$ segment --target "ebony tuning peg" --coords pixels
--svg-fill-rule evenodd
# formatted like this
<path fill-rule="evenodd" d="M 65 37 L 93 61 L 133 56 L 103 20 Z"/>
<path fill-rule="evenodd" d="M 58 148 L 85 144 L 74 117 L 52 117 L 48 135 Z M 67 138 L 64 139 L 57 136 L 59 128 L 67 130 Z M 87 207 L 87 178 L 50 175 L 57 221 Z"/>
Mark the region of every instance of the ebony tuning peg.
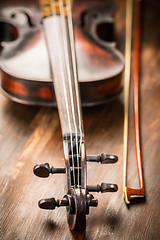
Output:
<path fill-rule="evenodd" d="M 56 207 L 69 206 L 69 201 L 68 199 L 64 197 L 62 200 L 58 199 L 57 200 L 54 198 L 45 199 L 41 199 L 38 203 L 38 205 L 41 209 L 54 210 L 55 208 Z"/>
<path fill-rule="evenodd" d="M 103 193 L 108 192 L 116 192 L 118 190 L 118 186 L 115 184 L 103 183 L 102 182 L 100 186 L 99 184 L 95 186 L 87 186 L 88 191 L 91 192 L 99 192 Z"/>
<path fill-rule="evenodd" d="M 105 183 L 101 183 L 101 191 L 102 193 L 109 192 L 114 192 L 118 191 L 118 188 L 117 184 L 111 184 Z"/>
<path fill-rule="evenodd" d="M 95 162 L 103 164 L 110 164 L 110 163 L 112 164 L 117 162 L 118 161 L 118 157 L 115 155 L 111 155 L 103 153 L 100 155 L 88 155 L 86 158 L 87 161 L 91 162 Z"/>
<path fill-rule="evenodd" d="M 50 167 L 48 163 L 39 163 L 41 164 L 37 164 L 33 169 L 34 174 L 39 177 L 45 178 L 49 177 L 49 174 L 64 173 L 66 172 L 65 168 L 58 168 Z"/>
<path fill-rule="evenodd" d="M 38 202 L 38 206 L 42 209 L 54 210 L 57 205 L 58 207 L 58 202 L 54 199 L 56 198 L 51 198 L 49 199 L 42 199 Z"/>
<path fill-rule="evenodd" d="M 102 164 L 106 164 L 111 163 L 112 164 L 117 162 L 118 160 L 118 156 L 114 155 L 111 155 L 103 153 L 101 155 L 101 162 Z"/>
<path fill-rule="evenodd" d="M 39 177 L 46 178 L 48 177 L 51 172 L 51 169 L 48 163 L 42 163 L 35 165 L 33 169 L 34 174 Z"/>
<path fill-rule="evenodd" d="M 88 206 L 93 207 L 97 207 L 98 205 L 98 200 L 94 198 L 95 197 L 91 194 L 87 194 L 87 199 L 86 197 Z"/>

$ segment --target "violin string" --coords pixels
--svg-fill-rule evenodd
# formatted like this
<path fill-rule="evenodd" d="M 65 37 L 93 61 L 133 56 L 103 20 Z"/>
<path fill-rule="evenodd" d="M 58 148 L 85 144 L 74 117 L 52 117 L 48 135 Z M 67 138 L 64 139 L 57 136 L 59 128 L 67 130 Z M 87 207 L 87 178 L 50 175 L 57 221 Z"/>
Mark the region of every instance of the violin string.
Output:
<path fill-rule="evenodd" d="M 65 35 L 64 42 L 64 50 L 66 54 L 66 59 L 65 63 L 68 63 L 68 65 L 66 66 L 68 74 L 69 86 L 71 101 L 72 117 L 75 130 L 76 150 L 77 167 L 78 173 L 78 187 L 79 185 L 79 159 L 78 142 L 78 137 L 77 126 L 75 116 L 75 109 L 73 97 L 73 92 L 72 88 L 71 77 L 75 78 L 74 77 L 74 74 L 72 77 L 71 72 L 71 67 L 72 69 L 73 65 L 71 65 L 71 60 L 73 64 L 72 55 L 71 55 L 68 47 L 70 43 L 70 33 L 69 35 L 69 39 L 65 36 L 67 36 L 67 32 L 65 19 L 64 6 L 62 0 L 61 1 L 61 12 L 62 18 L 60 19 L 64 20 L 62 22 L 64 37 Z M 71 4 L 69 4 L 70 2 L 66 4 L 66 11 L 67 9 L 66 17 L 68 20 L 68 14 L 71 13 Z M 76 170 L 74 169 L 73 169 L 74 171 Z M 77 101 L 76 104 L 77 106 Z M 72 47 L 71 48 L 72 50 Z M 76 92 L 76 89 L 75 90 Z"/>
<path fill-rule="evenodd" d="M 62 42 L 63 40 L 64 53 L 65 57 L 64 61 L 67 72 L 68 81 L 69 85 L 70 96 L 72 113 L 72 117 L 75 130 L 76 146 L 76 152 L 77 150 L 78 142 L 77 129 L 76 125 L 75 114 L 73 98 L 72 84 L 71 79 L 72 78 L 71 71 L 70 60 L 69 56 L 69 52 L 67 38 L 67 31 L 66 27 L 65 16 L 63 0 L 60 0 L 59 2 L 60 14 L 61 20 L 61 24 L 63 35 Z M 67 10 L 66 16 L 70 10 L 68 5 L 66 5 L 66 12 Z M 75 169 L 72 170 L 75 171 Z M 77 157 L 78 159 L 78 154 Z"/>
<path fill-rule="evenodd" d="M 72 76 L 74 80 L 78 81 L 75 78 L 75 73 L 76 71 L 75 66 L 73 63 L 74 61 L 73 56 L 73 52 L 70 56 L 70 54 L 72 51 L 73 47 L 74 49 L 74 44 L 71 45 L 71 31 L 69 31 L 69 38 L 70 39 L 66 38 L 67 34 L 66 23 L 65 18 L 65 14 L 64 9 L 63 0 L 60 0 L 61 4 L 60 9 L 61 10 L 60 12 L 62 17 L 61 20 L 62 18 L 61 24 L 62 22 L 62 27 L 65 38 L 63 39 L 65 40 L 64 43 L 65 60 L 67 71 L 69 83 L 69 87 L 71 99 L 71 104 L 73 121 L 75 130 L 76 149 L 77 166 L 78 174 L 78 186 L 80 185 L 79 182 L 79 155 L 78 138 L 78 134 L 76 121 L 75 116 L 75 107 L 73 97 L 73 92 L 71 80 L 71 78 Z M 69 20 L 68 18 L 70 14 L 71 16 L 71 4 L 69 0 L 66 4 L 66 12 L 67 10 L 66 16 L 68 23 L 69 26 Z M 70 52 L 68 48 L 68 47 L 70 43 L 71 51 L 71 52 Z M 73 66 L 73 76 L 71 74 L 71 69 Z M 77 101 L 77 94 L 76 90 L 77 90 L 75 87 L 76 99 Z M 76 105 L 79 110 L 79 108 L 78 103 L 76 100 Z M 79 114 L 78 113 L 78 118 L 79 118 Z M 79 123 L 79 119 L 78 120 Z M 72 19 L 71 20 L 72 22 Z M 69 61 L 70 60 L 72 61 Z"/>
<path fill-rule="evenodd" d="M 82 142 L 82 123 L 81 114 L 80 105 L 79 92 L 78 83 L 77 68 L 76 59 L 75 46 L 74 41 L 73 28 L 73 24 L 71 11 L 69 11 L 67 20 L 68 20 L 69 31 L 71 47 L 72 60 L 73 66 L 73 71 L 75 86 L 76 95 L 77 105 L 78 114 L 79 126 L 80 137 L 79 152 L 79 156 L 80 154 L 80 150 Z M 78 163 L 78 180 L 79 178 L 79 170 L 80 172 L 79 165 L 79 160 Z M 67 0 L 68 5 L 70 4 L 71 6 L 70 0 Z"/>
<path fill-rule="evenodd" d="M 82 127 L 81 109 L 81 104 L 79 92 L 78 79 L 78 73 L 77 68 L 76 55 L 74 41 L 74 37 L 73 32 L 74 32 L 73 28 L 73 24 L 71 12 L 69 12 L 69 16 L 68 18 L 69 24 L 68 22 L 70 34 L 71 47 L 72 46 L 71 48 L 72 52 L 71 50 L 72 55 L 73 63 L 74 78 L 76 91 L 76 95 L 78 110 L 77 108 L 78 112 L 79 125 L 80 139 L 79 150 L 79 154 L 80 156 L 82 140 L 83 136 L 82 129 L 83 125 Z"/>
<path fill-rule="evenodd" d="M 58 51 L 58 57 L 59 57 L 58 61 L 61 67 L 62 71 L 62 76 L 63 86 L 65 101 L 67 113 L 68 125 L 69 125 L 70 133 L 71 148 L 72 164 L 74 170 L 74 164 L 73 147 L 72 130 L 71 126 L 70 115 L 69 110 L 69 106 L 67 98 L 66 88 L 65 79 L 63 73 L 65 72 L 64 69 L 64 65 L 62 63 L 61 59 L 63 59 L 63 56 L 60 55 L 60 51 Z M 54 11 L 55 12 L 55 16 L 56 14 L 56 4 L 54 4 L 53 5 L 52 0 L 50 0 L 52 8 L 52 15 Z M 75 172 L 73 169 L 73 176 L 74 186 L 76 182 L 75 181 Z M 56 17 L 57 25 L 58 27 L 58 20 L 57 16 Z M 55 28 L 57 32 L 58 33 L 58 28 Z M 55 2 L 54 0 L 53 2 Z M 56 35 L 58 36 L 58 34 Z M 56 49 L 58 49 L 57 47 Z M 67 77 L 66 75 L 65 77 Z M 60 39 L 59 40 L 60 42 Z"/>
<path fill-rule="evenodd" d="M 71 85 L 70 87 L 71 81 L 71 75 L 69 67 L 67 64 L 68 63 L 69 65 L 69 58 L 67 54 L 68 47 L 67 42 L 67 35 L 65 21 L 65 15 L 63 2 L 59 0 L 58 2 L 59 6 L 60 14 L 61 25 L 62 37 L 63 47 L 63 51 L 65 55 L 65 57 L 64 59 L 62 55 L 63 62 L 63 66 L 65 66 L 64 73 L 65 71 L 66 76 L 65 76 L 69 83 L 70 96 L 72 99 Z M 73 131 L 71 128 L 70 136 L 71 146 L 72 164 L 73 180 L 74 178 L 74 185 L 76 185 L 75 167 L 74 159 L 73 138 Z M 72 114 L 72 115 L 74 126 L 75 124 L 73 116 L 73 108 L 71 104 Z M 70 119 L 70 125 L 71 123 L 71 114 L 69 115 Z M 67 69 L 67 74 L 66 72 Z M 65 90 L 66 92 L 66 87 Z"/>
<path fill-rule="evenodd" d="M 69 5 L 70 11 L 68 13 L 67 18 L 69 34 L 71 49 L 72 66 L 73 68 L 73 77 L 75 85 L 76 102 L 76 104 L 78 112 L 78 123 L 80 122 L 79 117 L 79 102 L 77 100 L 77 93 L 76 82 L 78 82 L 77 73 L 77 66 L 75 64 L 75 55 L 73 53 L 74 49 L 75 45 L 74 47 L 74 42 L 72 42 L 73 30 L 72 28 L 72 32 L 70 26 L 72 23 L 72 17 L 69 16 L 72 16 L 71 11 L 71 1 L 66 0 L 67 2 L 68 7 Z M 80 153 L 79 149 L 81 141 L 81 137 L 80 136 L 79 145 L 78 147 L 78 142 L 76 148 L 77 154 L 77 163 L 78 179 L 78 185 L 80 185 L 80 176 L 79 159 Z M 79 130 L 81 136 L 81 132 L 79 128 Z M 77 136 L 76 136 L 77 138 L 79 137 Z M 78 139 L 76 140 L 78 141 Z"/>
<path fill-rule="evenodd" d="M 75 60 L 75 54 L 73 54 L 74 49 L 75 45 L 74 47 L 74 42 L 72 41 L 73 37 L 72 38 L 73 34 L 73 28 L 71 32 L 70 26 L 72 23 L 71 7 L 71 3 L 69 0 L 67 3 L 68 7 L 69 5 L 70 10 L 67 15 L 68 26 L 70 42 L 71 50 L 71 55 L 73 71 L 73 78 L 75 85 L 76 102 L 76 104 L 78 112 L 78 122 L 80 125 L 81 119 L 79 119 L 79 109 L 80 105 L 79 102 L 79 98 L 77 98 L 78 91 L 77 90 L 76 84 L 78 83 L 77 72 L 77 68 Z M 79 147 L 78 144 L 78 136 L 76 136 L 77 141 L 76 143 L 77 159 L 78 181 L 78 185 L 80 185 L 79 182 L 80 180 L 79 175 L 80 177 L 79 170 L 80 172 L 79 165 L 79 161 L 80 151 L 79 151 L 81 143 L 81 136 L 79 141 Z M 82 137 L 80 126 L 79 129 L 80 134 Z M 76 131 L 77 133 L 77 128 Z"/>

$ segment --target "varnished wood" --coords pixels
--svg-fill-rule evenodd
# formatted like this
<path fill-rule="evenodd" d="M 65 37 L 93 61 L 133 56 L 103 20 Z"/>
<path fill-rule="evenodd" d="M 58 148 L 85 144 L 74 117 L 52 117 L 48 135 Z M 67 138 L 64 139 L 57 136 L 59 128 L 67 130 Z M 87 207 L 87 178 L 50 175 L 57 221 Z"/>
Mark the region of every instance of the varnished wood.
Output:
<path fill-rule="evenodd" d="M 33 105 L 52 106 L 56 106 L 50 67 L 43 28 L 42 30 L 40 11 L 36 10 L 31 6 L 25 2 L 20 1 L 18 10 L 14 7 L 6 7 L 6 1 L 3 0 L 1 4 L 0 17 L 0 23 L 3 28 L 0 38 L 0 42 L 9 41 L 5 44 L 2 44 L 0 64 L 1 68 L 1 86 L 5 95 L 9 98 L 17 102 Z M 111 34 L 106 25 L 113 16 L 114 10 L 114 5 L 113 1 L 91 1 L 89 0 L 80 2 L 82 6 L 79 9 L 79 0 L 75 0 L 73 13 L 75 40 L 78 70 L 79 82 L 81 93 L 82 104 L 86 106 L 93 105 L 97 105 L 108 101 L 120 93 L 122 88 L 122 73 L 124 66 L 123 56 L 114 43 L 107 38 L 103 39 L 98 35 L 98 27 L 100 23 L 105 23 L 103 28 L 106 33 Z M 11 39 L 17 41 L 10 41 L 3 35 L 5 29 Z M 96 13 L 98 17 L 96 21 L 94 12 L 97 5 Z M 38 9 L 37 1 L 34 1 L 35 5 Z M 12 28 L 18 34 L 13 34 Z M 20 12 L 22 17 L 16 14 Z M 15 18 L 11 17 L 14 12 Z M 79 20 L 75 17 L 79 15 Z M 19 7 L 24 4 L 23 8 Z M 34 18 L 32 13 L 35 13 Z"/>
<path fill-rule="evenodd" d="M 1 217 L 0 224 L 0 239 L 6 240 L 41 239 L 49 240 L 54 239 L 58 240 L 83 239 L 96 240 L 111 239 L 115 240 L 124 239 L 128 240 L 143 239 L 147 240 L 154 239 L 159 239 L 160 233 L 159 225 L 160 219 L 159 215 L 160 209 L 159 203 L 160 191 L 160 174 L 159 176 L 160 162 L 159 152 L 160 144 L 160 110 L 159 51 L 159 42 L 158 37 L 160 33 L 159 25 L 158 21 L 160 8 L 154 1 L 144 1 L 143 28 L 141 58 L 141 83 L 140 87 L 141 105 L 141 129 L 142 153 L 144 161 L 144 173 L 146 188 L 146 203 L 133 205 L 128 209 L 124 203 L 122 192 L 123 126 L 123 97 L 116 101 L 99 107 L 89 108 L 83 108 L 84 118 L 84 124 L 86 136 L 87 154 L 95 154 L 103 152 L 114 153 L 119 156 L 119 162 L 114 165 L 102 165 L 94 163 L 88 163 L 88 185 L 94 185 L 103 181 L 119 183 L 119 192 L 112 194 L 94 194 L 99 200 L 99 206 L 95 209 L 91 209 L 90 215 L 87 218 L 87 226 L 86 233 L 72 235 L 67 226 L 65 209 L 58 209 L 53 211 L 45 211 L 38 208 L 38 200 L 44 197 L 49 197 L 54 196 L 60 199 L 65 192 L 64 188 L 65 177 L 61 176 L 51 176 L 47 179 L 40 179 L 33 175 L 32 168 L 37 163 L 47 161 L 52 165 L 62 167 L 64 166 L 61 133 L 57 110 L 53 108 L 30 107 L 14 103 L 10 101 L 2 95 L 0 95 L 0 206 Z M 138 185 L 138 178 L 136 174 L 135 161 L 130 161 L 129 166 L 131 174 L 128 180 L 130 185 L 134 183 L 135 187 Z M 116 18 L 118 20 L 120 16 L 124 23 L 124 1 L 119 1 L 117 5 L 121 8 Z M 134 156 L 134 130 L 130 135 L 130 155 Z M 117 21 L 117 28 L 123 40 L 124 27 L 121 21 Z"/>
<path fill-rule="evenodd" d="M 139 189 L 135 189 L 127 187 L 126 186 L 126 191 L 127 197 L 129 201 L 134 200 L 140 198 L 144 198 L 145 196 L 145 189 L 143 171 L 142 157 L 141 150 L 140 128 L 140 119 L 139 98 L 139 89 L 140 65 L 141 35 L 142 28 L 141 25 L 143 5 L 143 1 L 136 1 L 135 4 L 135 19 L 134 36 L 134 46 L 133 67 L 133 81 L 134 101 L 134 116 L 135 136 L 136 156 L 137 165 L 139 182 L 140 187 Z"/>
<path fill-rule="evenodd" d="M 13 100 L 20 103 L 33 105 L 48 106 L 56 106 L 55 94 L 52 82 L 40 81 L 40 82 L 23 79 L 18 77 L 14 77 L 11 75 L 1 70 L 1 84 L 4 95 Z M 93 105 L 97 105 L 111 100 L 119 95 L 122 87 L 121 82 L 122 73 L 117 76 L 100 82 L 99 81 L 91 82 L 81 82 L 79 85 L 81 92 L 82 105 L 86 106 Z"/>
<path fill-rule="evenodd" d="M 141 150 L 140 127 L 140 119 L 139 98 L 140 100 L 139 94 L 139 90 L 140 68 L 140 62 L 141 38 L 142 26 L 141 28 L 142 12 L 143 8 L 142 7 L 142 1 L 137 0 L 139 1 L 135 1 L 135 10 L 134 17 L 132 11 L 131 12 L 131 18 L 135 19 L 135 23 L 133 29 L 135 30 L 132 30 L 132 20 L 131 22 L 129 31 L 130 30 L 131 31 L 130 35 L 130 39 L 129 41 L 127 36 L 126 39 L 126 45 L 128 40 L 129 42 L 130 40 L 130 45 L 132 45 L 132 36 L 134 36 L 133 53 L 133 63 L 131 60 L 131 47 L 129 51 L 130 57 L 130 61 L 131 62 L 126 64 L 126 68 L 130 68 L 129 72 L 130 76 L 128 76 L 129 79 L 125 78 L 125 83 L 126 85 L 127 83 L 130 88 L 130 80 L 131 76 L 132 76 L 133 80 L 133 90 L 129 88 L 128 89 L 128 90 L 125 94 L 124 103 L 125 101 L 125 107 L 127 104 L 127 113 L 125 110 L 124 117 L 124 130 L 125 128 L 127 123 L 127 133 L 125 130 L 124 133 L 124 138 L 127 142 L 124 141 L 124 176 L 124 198 L 126 203 L 129 204 L 131 200 L 139 200 L 139 198 L 143 199 L 144 201 L 145 193 L 145 189 L 143 171 L 142 157 Z M 128 106 L 128 102 L 130 98 L 129 91 L 133 91 L 133 103 L 134 113 L 132 117 L 134 118 L 135 140 L 136 159 L 137 165 L 138 174 L 139 182 L 140 187 L 135 189 L 136 188 L 131 188 L 127 187 L 127 175 L 131 174 L 127 172 L 127 168 L 128 142 L 128 111 L 130 111 L 130 108 Z M 133 6 L 128 6 L 126 11 L 130 11 L 128 10 Z M 128 1 L 129 4 L 132 1 Z M 133 64 L 133 70 L 131 67 Z M 126 98 L 126 95 L 128 95 L 128 98 Z M 128 30 L 127 32 L 126 30 L 126 36 L 127 34 Z M 131 65 L 129 67 L 127 64 Z M 128 21 L 127 17 L 126 21 Z M 126 82 L 128 81 L 129 83 Z"/>

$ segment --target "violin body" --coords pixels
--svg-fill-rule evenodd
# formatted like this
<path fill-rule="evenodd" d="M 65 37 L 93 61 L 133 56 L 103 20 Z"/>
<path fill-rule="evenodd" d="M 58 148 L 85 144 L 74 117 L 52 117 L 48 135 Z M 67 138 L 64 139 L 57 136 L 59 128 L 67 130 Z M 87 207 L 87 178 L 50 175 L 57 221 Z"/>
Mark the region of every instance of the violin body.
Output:
<path fill-rule="evenodd" d="M 26 3 L 22 1 L 18 1 L 14 2 L 14 6 L 9 5 L 9 1 L 1 1 L 0 24 L 2 31 L 0 38 L 1 44 L 1 54 L 0 58 L 1 76 L 1 87 L 4 94 L 11 99 L 17 102 L 34 105 L 54 106 L 56 103 L 54 89 L 51 76 L 50 64 L 46 47 L 44 34 L 41 23 L 41 16 L 38 1 L 34 1 Z M 122 73 L 124 66 L 123 55 L 117 50 L 112 38 L 114 19 L 113 21 L 114 5 L 112 1 L 84 1 L 74 0 L 73 15 L 75 42 L 80 90 L 81 95 L 82 105 L 94 105 L 106 102 L 119 94 L 122 88 Z"/>

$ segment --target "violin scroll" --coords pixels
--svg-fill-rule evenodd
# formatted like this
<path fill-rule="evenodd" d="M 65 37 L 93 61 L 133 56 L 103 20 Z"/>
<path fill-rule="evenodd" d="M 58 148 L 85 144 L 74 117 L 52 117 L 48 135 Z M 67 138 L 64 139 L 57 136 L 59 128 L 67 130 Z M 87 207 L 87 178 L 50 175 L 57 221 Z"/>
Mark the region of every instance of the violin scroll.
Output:
<path fill-rule="evenodd" d="M 85 151 L 82 146 L 81 155 L 81 159 L 79 159 L 79 164 L 85 166 L 83 173 L 81 167 L 79 169 L 80 172 L 77 175 L 77 170 L 73 163 L 69 163 L 72 165 L 68 166 L 68 159 L 65 160 L 68 167 L 64 168 L 58 168 L 52 167 L 47 163 L 41 163 L 36 165 L 33 169 L 34 174 L 39 177 L 45 178 L 52 174 L 57 174 L 62 173 L 67 175 L 67 181 L 71 183 L 67 185 L 68 191 L 66 195 L 61 199 L 50 198 L 48 199 L 41 199 L 38 204 L 41 209 L 52 210 L 56 208 L 62 207 L 66 207 L 67 213 L 68 223 L 71 230 L 76 230 L 81 231 L 85 230 L 86 226 L 86 215 L 88 215 L 90 207 L 98 207 L 98 200 L 94 198 L 94 196 L 89 192 L 98 192 L 102 193 L 111 192 L 115 192 L 118 190 L 118 186 L 116 184 L 108 183 L 102 183 L 95 186 L 90 185 L 86 185 L 86 161 L 91 162 L 99 162 L 103 164 L 110 163 L 114 163 L 118 161 L 118 157 L 114 155 L 109 155 L 103 153 L 99 155 L 85 156 Z M 80 176 L 80 180 L 81 186 L 77 185 L 78 181 L 78 175 Z M 76 178 L 73 186 L 73 177 L 74 173 Z M 68 155 L 70 159 L 72 157 Z M 76 159 L 76 154 L 74 158 Z"/>

